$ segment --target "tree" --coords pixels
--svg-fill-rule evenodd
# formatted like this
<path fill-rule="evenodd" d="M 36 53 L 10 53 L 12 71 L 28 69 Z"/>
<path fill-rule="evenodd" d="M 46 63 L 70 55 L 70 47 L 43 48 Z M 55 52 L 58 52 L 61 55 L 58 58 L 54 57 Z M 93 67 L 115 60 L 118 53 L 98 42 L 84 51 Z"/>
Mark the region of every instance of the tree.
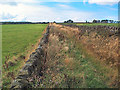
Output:
<path fill-rule="evenodd" d="M 106 20 L 101 20 L 101 23 L 108 23 L 108 22 L 107 18 Z"/>
<path fill-rule="evenodd" d="M 64 23 L 67 23 L 67 21 L 64 21 Z"/>
<path fill-rule="evenodd" d="M 97 23 L 97 19 L 96 21 L 94 18 L 93 23 Z"/>
<path fill-rule="evenodd" d="M 55 21 L 52 23 L 57 23 Z"/>
<path fill-rule="evenodd" d="M 73 21 L 69 19 L 67 22 L 68 23 L 73 23 Z"/>
<path fill-rule="evenodd" d="M 113 23 L 115 21 L 113 20 L 109 20 L 110 23 Z"/>

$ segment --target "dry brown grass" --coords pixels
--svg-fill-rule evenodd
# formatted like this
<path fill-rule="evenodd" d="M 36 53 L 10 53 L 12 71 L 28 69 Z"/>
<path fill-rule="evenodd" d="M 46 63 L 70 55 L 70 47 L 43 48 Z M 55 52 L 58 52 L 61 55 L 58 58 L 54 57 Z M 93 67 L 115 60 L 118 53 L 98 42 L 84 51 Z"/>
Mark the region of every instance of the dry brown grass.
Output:
<path fill-rule="evenodd" d="M 103 37 L 102 37 L 95 32 L 91 32 L 89 36 L 87 34 L 82 36 L 78 35 L 81 33 L 78 30 L 78 28 L 72 28 L 56 24 L 51 24 L 50 35 L 49 34 L 48 44 L 45 46 L 43 47 L 47 50 L 44 50 L 47 52 L 46 61 L 44 64 L 45 67 L 44 67 L 43 71 L 42 82 L 40 85 L 40 87 L 48 88 L 63 87 L 73 87 L 79 85 L 77 86 L 84 87 L 88 87 L 91 81 L 93 80 L 93 83 L 94 85 L 91 84 L 92 87 L 97 86 L 95 87 L 100 87 L 104 86 L 104 84 L 109 87 L 116 87 L 118 71 L 117 73 L 116 69 L 111 69 L 112 67 L 105 63 L 103 59 L 101 56 L 105 58 L 106 60 L 107 53 L 111 53 L 109 54 L 112 55 L 114 51 L 114 55 L 111 57 L 117 57 L 115 52 L 118 49 L 114 47 L 118 44 L 117 43 L 111 44 L 114 42 L 113 41 L 117 42 L 117 39 L 113 38 L 111 41 L 111 38 L 103 39 Z M 108 50 L 113 50 L 113 46 L 115 50 L 111 52 Z M 106 82 L 106 78 L 111 80 L 107 80 Z M 109 47 L 109 42 L 110 44 L 111 47 Z M 101 65 L 97 64 L 100 63 Z M 107 68 L 107 71 L 103 71 L 106 70 Z M 84 50 L 83 51 L 83 52 L 80 51 Z M 95 60 L 90 60 L 93 59 Z M 99 85 L 101 84 L 102 86 Z M 59 86 L 62 85 L 64 86 Z M 97 66 L 97 70 L 96 68 Z"/>
<path fill-rule="evenodd" d="M 113 72 L 111 73 L 107 73 L 106 75 L 107 77 L 111 77 L 111 79 L 109 83 L 107 84 L 111 86 L 115 84 L 116 85 L 118 78 L 118 66 L 119 62 L 118 64 L 119 54 L 119 49 L 118 45 L 120 41 L 119 41 L 118 37 L 114 35 L 110 37 L 105 37 L 100 35 L 95 32 L 92 32 L 88 34 L 85 34 L 81 36 L 79 36 L 79 33 L 82 33 L 77 30 L 79 29 L 67 27 L 66 26 L 58 25 L 54 24 L 54 26 L 58 27 L 59 29 L 60 30 L 65 32 L 68 38 L 74 38 L 72 37 L 76 38 L 74 39 L 76 43 L 80 43 L 86 51 L 90 55 L 95 58 L 96 62 L 95 60 L 96 63 L 98 59 L 100 62 L 102 66 L 103 64 L 103 67 L 109 68 L 113 68 L 113 70 L 109 72 Z M 66 58 L 65 60 L 65 64 L 68 65 L 69 65 L 73 62 L 72 61 L 70 58 Z M 84 54 L 83 57 L 85 57 Z M 74 67 L 73 65 L 72 67 Z"/>
<path fill-rule="evenodd" d="M 94 56 L 102 61 L 105 61 L 106 63 L 111 65 L 111 67 L 114 66 L 118 66 L 118 62 L 119 50 L 118 45 L 120 41 L 119 41 L 118 37 L 114 35 L 110 37 L 104 37 L 100 35 L 95 32 L 92 32 L 86 35 L 85 34 L 81 36 L 79 36 L 79 33 L 82 33 L 77 29 L 79 28 L 73 28 L 66 26 L 64 26 L 55 24 L 53 25 L 57 27 L 62 31 L 63 31 L 67 33 L 68 36 L 69 34 L 69 38 L 73 38 L 73 35 L 75 39 L 76 37 L 76 42 L 78 41 L 83 44 L 84 47 L 88 50 L 90 50 L 88 51 L 94 55 L 92 56 Z"/>
<path fill-rule="evenodd" d="M 97 33 L 92 33 L 88 36 L 82 36 L 80 40 L 82 43 L 86 48 L 87 49 L 91 51 L 94 55 L 95 56 L 100 59 L 100 60 L 105 61 L 108 63 L 106 64 L 111 64 L 111 66 L 117 66 L 118 62 L 118 54 L 119 56 L 118 52 L 119 48 L 118 50 L 118 38 L 114 36 L 110 37 L 108 37 L 104 38 L 100 36 L 96 37 L 95 38 L 96 34 Z"/>

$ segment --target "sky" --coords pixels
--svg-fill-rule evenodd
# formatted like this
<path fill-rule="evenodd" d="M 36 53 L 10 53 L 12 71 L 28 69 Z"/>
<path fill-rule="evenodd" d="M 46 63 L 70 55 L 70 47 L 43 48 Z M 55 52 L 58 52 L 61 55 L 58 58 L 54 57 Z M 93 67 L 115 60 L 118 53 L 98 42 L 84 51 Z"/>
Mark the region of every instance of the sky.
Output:
<path fill-rule="evenodd" d="M 90 21 L 91 21 L 95 19 L 100 19 L 98 20 L 107 19 L 118 20 L 118 4 L 119 0 L 0 0 L 0 22 L 3 21 L 11 21 L 17 22 L 22 21 L 39 22 L 51 22 L 55 21 L 58 22 L 62 22 L 67 20 L 70 19 L 77 22 Z"/>

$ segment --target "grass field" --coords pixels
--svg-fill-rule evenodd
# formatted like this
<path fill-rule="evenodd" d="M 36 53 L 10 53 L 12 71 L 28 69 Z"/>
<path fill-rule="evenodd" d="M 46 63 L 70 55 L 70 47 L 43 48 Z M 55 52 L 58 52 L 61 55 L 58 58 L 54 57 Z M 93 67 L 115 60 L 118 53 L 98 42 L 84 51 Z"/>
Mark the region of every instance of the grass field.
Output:
<path fill-rule="evenodd" d="M 34 47 L 35 45 L 41 37 L 42 35 L 43 30 L 47 27 L 47 24 L 20 24 L 22 25 L 18 24 L 20 25 L 2 25 L 2 55 L 3 71 L 3 85 L 6 86 L 10 84 L 11 79 L 14 79 L 15 75 L 19 71 L 20 67 L 22 67 L 25 60 L 27 53 L 28 55 L 30 50 L 31 51 Z"/>
<path fill-rule="evenodd" d="M 85 25 L 90 26 L 103 25 L 114 26 L 118 26 L 118 24 L 116 23 L 87 23 L 83 24 L 75 24 L 78 25 Z"/>
<path fill-rule="evenodd" d="M 48 41 L 48 42 L 43 48 L 47 48 L 46 53 L 47 51 L 46 61 L 43 68 L 43 76 L 37 75 L 33 73 L 31 77 L 29 83 L 35 88 L 56 88 L 54 87 L 61 88 L 110 88 L 117 87 L 117 81 L 118 73 L 117 68 L 112 65 L 117 63 L 112 64 L 112 61 L 116 60 L 111 55 L 111 53 L 113 53 L 117 51 L 114 47 L 118 46 L 117 45 L 117 38 L 114 37 L 116 36 L 108 37 L 103 37 L 103 35 L 97 35 L 97 33 L 93 32 L 89 33 L 89 35 L 85 33 L 80 37 L 79 38 L 80 35 L 78 29 L 74 28 L 64 27 L 59 25 L 53 24 L 50 30 Z M 30 54 L 36 47 L 39 41 L 37 41 L 41 38 L 43 31 L 47 25 L 43 24 L 31 24 L 27 25 L 23 24 L 25 25 L 3 25 L 3 34 L 2 38 L 3 46 L 3 78 L 3 86 L 9 87 L 11 85 L 11 81 L 15 79 L 16 75 L 18 75 L 18 71 L 22 68 L 24 64 L 26 59 Z M 86 25 L 99 25 L 97 24 L 83 24 Z M 114 26 L 118 24 L 107 24 Z M 114 46 L 113 48 L 113 43 L 111 42 L 114 42 Z M 107 54 L 104 52 L 106 50 Z M 7 61 L 7 65 L 6 63 L 5 61 Z M 109 54 L 110 52 L 110 55 L 106 55 Z M 8 63 L 8 68 L 7 66 Z"/>
<path fill-rule="evenodd" d="M 104 25 L 111 26 L 116 26 L 117 28 L 118 24 L 116 23 L 61 23 L 65 25 L 71 25 L 69 24 L 74 25 L 81 25 L 92 26 L 103 25 L 106 26 Z"/>

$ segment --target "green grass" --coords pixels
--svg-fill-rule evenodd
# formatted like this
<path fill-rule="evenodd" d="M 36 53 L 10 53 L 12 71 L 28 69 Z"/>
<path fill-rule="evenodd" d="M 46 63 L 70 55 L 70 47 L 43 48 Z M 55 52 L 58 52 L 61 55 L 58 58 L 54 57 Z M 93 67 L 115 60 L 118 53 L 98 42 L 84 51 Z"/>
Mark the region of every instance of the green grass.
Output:
<path fill-rule="evenodd" d="M 10 59 L 13 56 L 15 56 L 19 54 L 23 53 L 28 49 L 29 45 L 30 47 L 33 43 L 34 45 L 37 41 L 42 35 L 43 30 L 44 30 L 47 25 L 48 24 L 23 24 L 19 25 L 2 25 L 2 54 L 3 64 L 5 61 L 5 56 L 6 56 L 10 55 Z"/>
<path fill-rule="evenodd" d="M 116 23 L 86 23 L 82 24 L 75 24 L 77 25 L 81 25 L 92 26 L 101 25 L 114 26 L 118 26 L 118 24 Z"/>
<path fill-rule="evenodd" d="M 105 75 L 105 73 L 107 73 L 105 68 L 102 68 L 100 64 L 98 62 L 96 63 L 92 61 L 94 59 L 92 58 L 82 49 L 80 45 L 75 45 L 75 48 L 71 48 L 66 54 L 68 54 L 68 56 L 74 58 L 74 62 L 73 60 L 74 65 L 72 67 L 73 71 L 66 69 L 64 71 L 65 74 L 69 76 L 68 79 L 70 86 L 74 88 L 86 88 L 84 87 L 89 88 L 107 88 L 108 86 L 107 84 L 108 80 L 106 79 L 108 79 Z M 71 82 L 74 80 L 73 77 L 75 77 L 75 81 L 76 82 Z M 84 59 L 82 56 L 83 54 L 85 57 Z"/>
<path fill-rule="evenodd" d="M 5 61 L 11 60 L 9 61 L 11 61 L 16 65 L 12 66 L 8 66 L 10 67 L 7 69 L 3 69 L 3 86 L 5 87 L 9 87 L 12 79 L 10 75 L 7 73 L 14 73 L 14 76 L 16 76 L 19 71 L 20 68 L 24 65 L 24 61 L 22 57 L 21 59 L 21 56 L 26 56 L 27 52 L 28 51 L 32 49 L 33 49 L 32 45 L 35 45 L 42 36 L 42 32 L 44 31 L 47 26 L 47 24 L 20 24 L 16 25 L 2 25 L 2 62 L 4 65 Z M 17 61 L 13 60 L 13 56 L 15 56 L 17 59 Z M 8 59 L 5 58 L 7 55 Z"/>

